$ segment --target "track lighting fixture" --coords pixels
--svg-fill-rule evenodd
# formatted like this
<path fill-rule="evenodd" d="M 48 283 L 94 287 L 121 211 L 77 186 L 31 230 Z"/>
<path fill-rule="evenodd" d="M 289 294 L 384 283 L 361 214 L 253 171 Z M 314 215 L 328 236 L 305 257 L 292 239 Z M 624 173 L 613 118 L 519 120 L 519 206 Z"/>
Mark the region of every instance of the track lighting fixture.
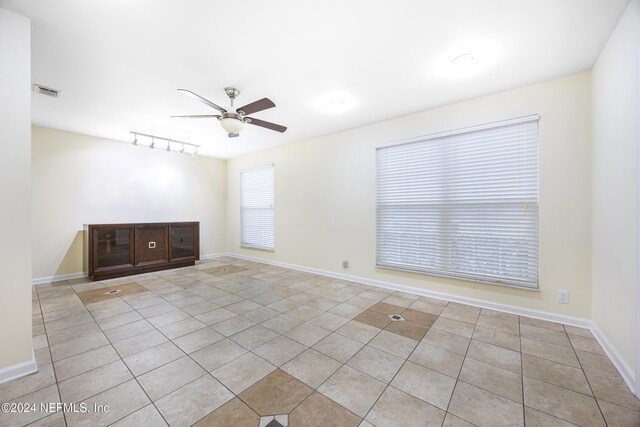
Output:
<path fill-rule="evenodd" d="M 198 153 L 198 150 L 200 146 L 195 144 L 190 143 L 152 135 L 131 131 L 130 133 L 134 135 L 134 139 L 131 145 L 138 146 L 146 146 L 150 148 L 150 149 L 154 149 L 156 144 L 156 140 L 165 141 L 167 144 L 165 151 L 169 152 L 173 151 L 170 144 L 181 144 L 181 149 L 177 151 L 182 154 L 186 151 L 187 148 L 192 147 L 193 151 L 191 154 L 195 157 Z M 151 141 L 150 145 L 139 143 L 138 139 L 139 135 L 140 137 L 149 138 Z"/>

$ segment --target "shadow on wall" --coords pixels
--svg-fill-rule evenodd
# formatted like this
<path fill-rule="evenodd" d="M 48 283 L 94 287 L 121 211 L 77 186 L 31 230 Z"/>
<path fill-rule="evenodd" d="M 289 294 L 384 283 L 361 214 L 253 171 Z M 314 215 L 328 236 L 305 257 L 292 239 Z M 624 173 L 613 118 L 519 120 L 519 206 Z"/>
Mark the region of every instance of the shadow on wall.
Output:
<path fill-rule="evenodd" d="M 84 271 L 84 230 L 79 230 L 75 235 L 55 272 L 55 276 L 61 276 L 78 273 Z"/>

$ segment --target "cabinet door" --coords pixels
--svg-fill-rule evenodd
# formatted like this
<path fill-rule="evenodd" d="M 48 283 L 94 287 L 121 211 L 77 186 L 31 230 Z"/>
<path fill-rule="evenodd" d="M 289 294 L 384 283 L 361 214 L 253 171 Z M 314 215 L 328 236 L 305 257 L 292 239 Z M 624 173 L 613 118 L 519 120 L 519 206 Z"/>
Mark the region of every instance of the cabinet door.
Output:
<path fill-rule="evenodd" d="M 170 234 L 170 240 L 171 244 L 170 249 L 170 261 L 189 260 L 195 260 L 199 258 L 199 228 L 197 223 L 186 223 L 184 224 L 173 224 L 169 226 Z"/>
<path fill-rule="evenodd" d="M 92 228 L 92 260 L 93 272 L 103 272 L 125 268 L 133 267 L 134 258 L 133 237 L 134 239 L 133 227 L 127 226 L 104 226 Z"/>
<path fill-rule="evenodd" d="M 167 263 L 169 258 L 168 255 L 168 227 L 165 225 L 137 225 L 135 228 L 135 266 L 143 266 Z"/>

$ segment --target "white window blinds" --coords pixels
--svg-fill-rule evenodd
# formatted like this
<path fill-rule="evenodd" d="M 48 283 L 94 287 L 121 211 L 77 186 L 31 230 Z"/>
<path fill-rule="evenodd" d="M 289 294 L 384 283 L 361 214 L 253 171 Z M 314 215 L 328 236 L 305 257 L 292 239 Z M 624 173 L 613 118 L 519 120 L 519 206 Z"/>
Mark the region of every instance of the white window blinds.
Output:
<path fill-rule="evenodd" d="M 538 115 L 444 133 L 377 148 L 377 266 L 483 282 L 531 288 L 538 288 Z"/>
<path fill-rule="evenodd" d="M 274 250 L 274 169 L 273 165 L 266 166 L 241 172 L 241 246 L 252 248 L 270 250 Z"/>

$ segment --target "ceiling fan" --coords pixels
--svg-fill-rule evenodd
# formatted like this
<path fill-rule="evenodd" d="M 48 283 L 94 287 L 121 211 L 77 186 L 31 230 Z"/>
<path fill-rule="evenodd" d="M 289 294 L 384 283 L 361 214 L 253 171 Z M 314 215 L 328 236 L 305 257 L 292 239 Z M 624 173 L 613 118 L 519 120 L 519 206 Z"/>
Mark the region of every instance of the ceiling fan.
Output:
<path fill-rule="evenodd" d="M 178 91 L 207 105 L 219 111 L 222 114 L 216 115 L 192 115 L 170 116 L 173 118 L 215 118 L 219 120 L 222 127 L 229 137 L 237 137 L 242 129 L 245 123 L 251 124 L 280 132 L 285 132 L 287 127 L 270 122 L 261 120 L 247 116 L 247 115 L 275 107 L 275 104 L 267 98 L 263 98 L 259 100 L 238 108 L 234 108 L 234 99 L 238 97 L 240 93 L 238 89 L 231 87 L 226 87 L 225 92 L 230 99 L 230 108 L 223 108 L 187 89 L 178 89 Z"/>

